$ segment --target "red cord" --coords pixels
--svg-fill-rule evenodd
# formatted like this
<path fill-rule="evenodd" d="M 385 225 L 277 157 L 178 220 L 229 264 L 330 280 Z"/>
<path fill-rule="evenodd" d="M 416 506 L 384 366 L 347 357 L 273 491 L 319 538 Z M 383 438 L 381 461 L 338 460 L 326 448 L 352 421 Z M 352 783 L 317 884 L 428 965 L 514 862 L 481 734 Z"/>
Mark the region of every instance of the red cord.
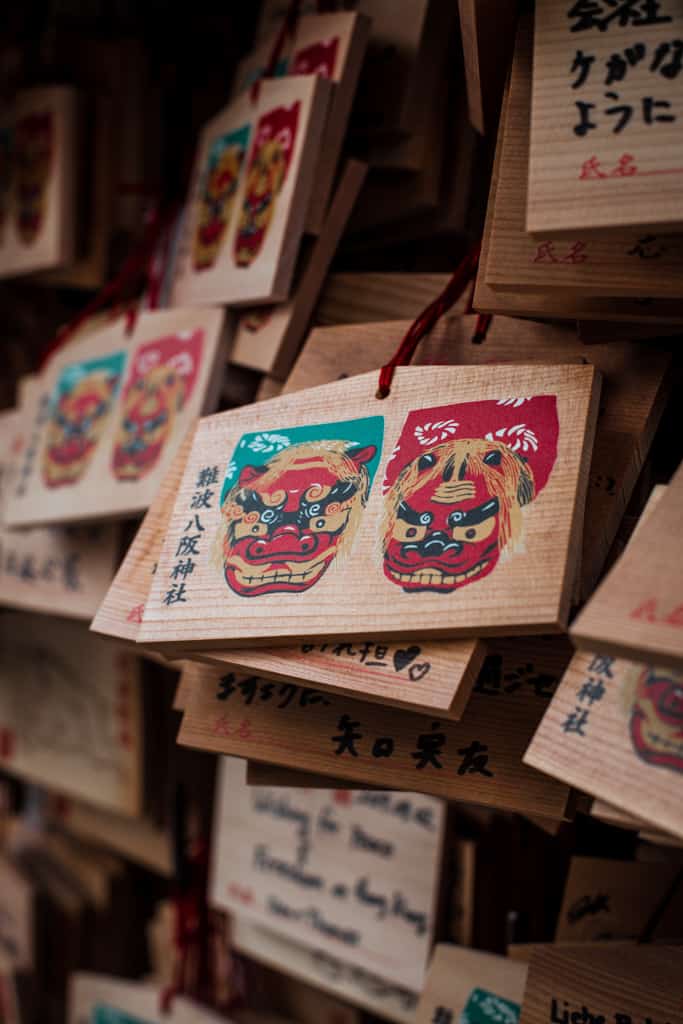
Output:
<path fill-rule="evenodd" d="M 476 274 L 480 252 L 479 243 L 466 254 L 443 291 L 432 303 L 423 310 L 410 327 L 393 357 L 380 371 L 378 386 L 376 397 L 382 399 L 389 395 L 396 366 L 408 365 L 420 341 L 461 296 L 468 283 Z"/>

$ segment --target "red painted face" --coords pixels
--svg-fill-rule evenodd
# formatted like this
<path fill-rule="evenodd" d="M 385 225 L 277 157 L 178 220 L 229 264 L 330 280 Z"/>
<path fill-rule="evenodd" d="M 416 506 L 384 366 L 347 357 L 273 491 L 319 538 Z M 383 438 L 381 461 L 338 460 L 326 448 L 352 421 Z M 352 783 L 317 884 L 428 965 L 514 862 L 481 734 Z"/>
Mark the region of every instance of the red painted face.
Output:
<path fill-rule="evenodd" d="M 429 448 L 410 462 L 398 476 L 388 495 L 384 532 L 384 569 L 386 577 L 407 592 L 429 591 L 447 593 L 488 576 L 497 565 L 502 549 L 520 530 L 519 508 L 533 497 L 533 479 L 530 469 L 503 444 L 481 440 L 460 440 Z"/>
<path fill-rule="evenodd" d="M 294 55 L 289 74 L 316 74 L 321 77 L 331 79 L 334 73 L 339 42 L 338 36 L 327 42 L 318 42 L 303 48 Z"/>
<path fill-rule="evenodd" d="M 651 764 L 666 767 L 683 773 L 683 678 L 672 671 L 648 667 L 642 672 L 637 681 L 630 722 L 631 736 L 634 748 L 640 757 Z"/>
<path fill-rule="evenodd" d="M 334 456 L 323 452 L 317 443 L 294 445 L 262 467 L 244 467 L 237 485 L 226 497 L 222 510 L 226 525 L 223 543 L 224 577 L 231 589 L 242 596 L 257 596 L 270 593 L 301 592 L 310 588 L 320 579 L 341 549 L 354 535 L 368 493 L 368 478 L 365 466 L 376 454 L 373 446 Z"/>

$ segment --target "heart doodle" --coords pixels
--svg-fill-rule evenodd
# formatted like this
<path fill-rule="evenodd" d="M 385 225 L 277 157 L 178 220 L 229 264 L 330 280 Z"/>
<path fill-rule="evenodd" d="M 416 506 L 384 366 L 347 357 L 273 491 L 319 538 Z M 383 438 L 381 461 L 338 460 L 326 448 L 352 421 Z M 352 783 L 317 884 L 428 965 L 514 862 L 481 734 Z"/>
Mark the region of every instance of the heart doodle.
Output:
<path fill-rule="evenodd" d="M 404 668 L 412 662 L 421 654 L 421 647 L 413 645 L 406 649 L 397 649 L 393 657 L 394 666 L 396 672 L 400 672 Z"/>

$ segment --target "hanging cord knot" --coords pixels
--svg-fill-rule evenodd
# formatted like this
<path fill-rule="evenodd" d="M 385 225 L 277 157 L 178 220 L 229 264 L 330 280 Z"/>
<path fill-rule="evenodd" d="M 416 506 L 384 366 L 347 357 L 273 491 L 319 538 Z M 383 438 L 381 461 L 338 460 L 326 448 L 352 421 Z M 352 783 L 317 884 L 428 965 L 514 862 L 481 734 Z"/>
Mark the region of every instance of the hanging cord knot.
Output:
<path fill-rule="evenodd" d="M 447 285 L 439 296 L 419 314 L 407 332 L 393 357 L 380 370 L 376 399 L 385 399 L 390 393 L 391 385 L 396 367 L 406 365 L 410 362 L 421 339 L 430 332 L 436 323 L 454 304 L 458 300 L 469 283 L 476 276 L 480 253 L 480 243 L 470 249 L 456 269 Z"/>

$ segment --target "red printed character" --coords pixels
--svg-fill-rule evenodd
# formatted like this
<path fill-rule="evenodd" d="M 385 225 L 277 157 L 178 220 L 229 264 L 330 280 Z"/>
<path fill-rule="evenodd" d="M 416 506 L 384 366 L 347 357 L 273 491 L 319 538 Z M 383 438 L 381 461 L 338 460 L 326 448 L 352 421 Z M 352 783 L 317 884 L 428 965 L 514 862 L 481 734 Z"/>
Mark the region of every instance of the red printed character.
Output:
<path fill-rule="evenodd" d="M 630 733 L 634 750 L 641 759 L 650 764 L 683 773 L 683 675 L 670 669 L 636 666 L 625 680 L 624 695 L 627 712 L 630 718 Z"/>
<path fill-rule="evenodd" d="M 424 591 L 447 593 L 484 578 L 494 571 L 504 549 L 511 553 L 521 541 L 523 530 L 523 508 L 537 497 L 549 478 L 557 453 L 558 424 L 555 395 L 466 403 L 413 412 L 408 416 L 397 446 L 387 466 L 385 482 L 385 511 L 381 530 L 385 577 L 408 593 Z"/>
<path fill-rule="evenodd" d="M 269 226 L 274 216 L 277 198 L 284 185 L 295 144 L 301 102 L 297 101 L 289 107 L 278 107 L 261 117 L 258 124 L 247 172 L 246 191 L 242 206 L 234 247 L 234 260 L 239 267 L 249 267 L 261 251 Z"/>
<path fill-rule="evenodd" d="M 112 457 L 112 472 L 118 480 L 135 481 L 149 473 L 157 464 L 168 438 L 173 435 L 176 419 L 191 395 L 200 363 L 203 338 L 203 330 L 196 330 L 182 335 L 172 335 L 140 346 L 134 356 L 121 401 L 121 416 L 117 430 Z"/>
<path fill-rule="evenodd" d="M 54 144 L 54 127 L 52 111 L 27 115 L 18 121 L 16 126 L 15 145 L 17 204 L 17 230 L 22 241 L 27 244 L 33 243 L 41 230 L 45 214 L 47 186 L 50 178 Z"/>
<path fill-rule="evenodd" d="M 288 73 L 296 75 L 316 74 L 324 78 L 333 79 L 339 43 L 339 37 L 334 37 L 327 42 L 317 42 L 301 49 L 294 56 Z"/>

